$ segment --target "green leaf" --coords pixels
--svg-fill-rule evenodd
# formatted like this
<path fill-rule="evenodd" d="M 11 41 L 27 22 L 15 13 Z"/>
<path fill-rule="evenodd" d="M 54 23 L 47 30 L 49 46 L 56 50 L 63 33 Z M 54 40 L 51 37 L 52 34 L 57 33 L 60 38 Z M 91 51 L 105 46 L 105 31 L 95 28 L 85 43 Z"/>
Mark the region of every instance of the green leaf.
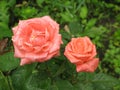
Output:
<path fill-rule="evenodd" d="M 0 15 L 0 27 L 4 27 L 6 25 L 6 28 L 8 28 L 8 23 L 9 23 L 9 15 L 6 10 L 6 12 L 4 11 L 4 13 L 0 11 L 0 13 L 3 13 Z M 1 23 L 4 23 L 1 25 Z M 4 24 L 6 24 L 4 25 Z M 4 19 L 3 19 L 4 18 Z"/>
<path fill-rule="evenodd" d="M 61 35 L 62 33 L 62 38 L 69 40 L 71 37 L 68 32 L 64 30 L 60 30 Z"/>
<path fill-rule="evenodd" d="M 50 86 L 51 82 L 51 80 L 48 76 L 47 74 L 46 76 L 46 72 L 42 71 L 41 72 L 32 74 L 26 83 L 26 90 L 48 90 Z"/>
<path fill-rule="evenodd" d="M 9 5 L 11 7 L 15 5 L 16 4 L 16 0 L 9 0 L 8 6 Z"/>
<path fill-rule="evenodd" d="M 78 73 L 78 77 L 80 81 L 86 82 L 91 81 L 94 77 L 94 73 L 80 72 L 82 73 Z"/>
<path fill-rule="evenodd" d="M 38 10 L 34 7 L 29 7 L 31 6 L 25 8 L 25 7 L 22 8 L 20 12 L 21 12 L 20 15 L 23 19 L 27 19 L 33 17 L 36 13 L 37 15 Z"/>
<path fill-rule="evenodd" d="M 8 2 L 5 0 L 0 0 L 0 8 L 1 6 L 0 11 L 0 23 L 1 23 L 5 22 L 3 23 L 8 24 L 9 20 L 9 16 L 8 11 L 9 7 L 8 9 Z M 1 30 L 1 26 L 0 24 L 0 28 Z M 8 26 L 7 25 L 7 27 L 8 27 Z"/>
<path fill-rule="evenodd" d="M 94 90 L 93 84 L 92 83 L 92 79 L 93 79 L 95 74 L 94 73 L 90 73 L 83 72 L 79 73 L 78 74 L 78 79 L 79 79 L 78 83 L 77 83 L 73 86 L 77 88 L 76 90 Z"/>
<path fill-rule="evenodd" d="M 43 0 L 36 0 L 37 5 L 40 6 L 41 6 L 41 4 L 45 1 Z"/>
<path fill-rule="evenodd" d="M 62 79 L 58 80 L 55 82 L 55 84 L 58 88 L 58 90 L 75 90 L 72 88 L 74 88 L 70 82 L 66 80 L 60 80 Z"/>
<path fill-rule="evenodd" d="M 47 90 L 59 90 L 57 86 L 55 85 L 51 85 L 49 89 Z"/>
<path fill-rule="evenodd" d="M 15 58 L 14 57 L 13 53 L 14 54 L 13 52 L 9 52 L 7 53 L 6 53 L 0 56 L 0 70 L 5 71 L 9 71 L 16 68 L 19 64 L 19 59 Z"/>
<path fill-rule="evenodd" d="M 5 37 L 11 37 L 12 34 L 7 24 L 2 22 L 0 22 L 0 38 Z"/>
<path fill-rule="evenodd" d="M 17 90 L 26 90 L 26 86 L 25 85 L 27 81 L 27 80 L 31 79 L 29 78 L 33 72 L 35 67 L 36 67 L 36 63 L 32 63 L 34 64 L 26 65 L 22 66 L 17 68 L 17 69 L 12 72 L 11 78 L 13 85 L 14 89 Z M 34 89 L 33 88 L 33 90 L 34 90 Z"/>
<path fill-rule="evenodd" d="M 107 32 L 107 29 L 105 27 L 101 26 L 97 27 L 93 27 L 89 29 L 87 29 L 81 34 L 84 36 L 88 36 L 94 38 L 98 37 L 99 38 L 98 36 L 102 35 L 106 30 Z"/>
<path fill-rule="evenodd" d="M 87 18 L 88 10 L 86 6 L 82 6 L 84 7 L 81 7 L 80 14 L 80 16 L 82 19 Z"/>
<path fill-rule="evenodd" d="M 71 37 L 69 33 L 64 30 L 60 30 L 60 32 L 62 35 L 63 45 L 66 46 L 66 44 L 70 41 Z"/>
<path fill-rule="evenodd" d="M 119 90 L 120 88 L 119 89 L 120 81 L 113 77 L 102 73 L 94 74 L 96 73 L 91 74 L 93 73 L 81 73 L 77 75 L 79 75 L 78 79 L 79 77 L 79 81 L 75 86 L 74 84 L 75 87 L 80 89 L 81 90 L 114 90 L 114 88 L 118 88 L 115 90 Z"/>
<path fill-rule="evenodd" d="M 82 25 L 77 22 L 73 22 L 69 24 L 69 26 L 71 34 L 76 35 L 77 35 L 81 34 L 83 29 Z"/>
<path fill-rule="evenodd" d="M 57 72 L 52 76 L 55 77 L 59 75 L 65 71 L 65 63 L 64 61 L 60 67 L 59 66 Z"/>
<path fill-rule="evenodd" d="M 116 73 L 120 74 L 120 68 L 118 67 L 116 67 L 115 70 Z"/>
<path fill-rule="evenodd" d="M 90 83 L 83 84 L 81 83 L 80 84 L 76 84 L 76 86 L 75 84 L 76 90 L 94 90 L 93 85 Z"/>
<path fill-rule="evenodd" d="M 114 88 L 119 86 L 120 85 L 120 81 L 115 78 L 102 73 L 97 74 L 95 75 L 93 80 L 92 81 L 93 85 L 95 90 L 114 90 Z"/>
<path fill-rule="evenodd" d="M 11 78 L 10 76 L 7 76 L 7 78 L 9 85 L 10 90 L 14 90 L 14 89 Z"/>
<path fill-rule="evenodd" d="M 0 11 L 7 10 L 8 8 L 7 9 L 7 4 L 6 0 L 1 0 L 0 3 L 0 7 L 1 5 Z"/>
<path fill-rule="evenodd" d="M 71 22 L 74 21 L 75 17 L 74 19 L 73 16 L 70 12 L 63 12 L 65 13 L 61 13 L 61 16 L 63 20 L 67 22 Z"/>
<path fill-rule="evenodd" d="M 2 73 L 0 70 L 0 90 L 10 90 L 10 88 L 8 82 L 6 78 Z"/>
<path fill-rule="evenodd" d="M 89 20 L 85 28 L 85 29 L 89 29 L 94 26 L 97 20 L 96 18 L 93 18 Z"/>

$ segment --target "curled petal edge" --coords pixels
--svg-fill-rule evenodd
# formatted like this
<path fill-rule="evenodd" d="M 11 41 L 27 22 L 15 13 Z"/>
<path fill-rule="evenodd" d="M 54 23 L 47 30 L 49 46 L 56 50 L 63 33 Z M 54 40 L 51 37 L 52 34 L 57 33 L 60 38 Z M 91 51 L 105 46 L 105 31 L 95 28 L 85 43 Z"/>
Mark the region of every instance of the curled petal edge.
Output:
<path fill-rule="evenodd" d="M 97 68 L 99 62 L 99 58 L 95 58 L 83 64 L 79 64 L 77 65 L 76 63 L 76 71 L 79 72 L 94 72 Z"/>

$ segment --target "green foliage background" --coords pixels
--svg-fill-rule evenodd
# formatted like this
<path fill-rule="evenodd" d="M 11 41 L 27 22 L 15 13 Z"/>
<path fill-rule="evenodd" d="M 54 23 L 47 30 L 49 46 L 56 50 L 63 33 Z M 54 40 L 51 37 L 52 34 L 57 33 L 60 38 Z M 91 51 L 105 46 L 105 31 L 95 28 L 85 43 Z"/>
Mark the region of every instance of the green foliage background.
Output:
<path fill-rule="evenodd" d="M 0 0 L 0 90 L 120 90 L 120 34 L 120 0 L 63 0 Z M 61 47 L 61 56 L 53 58 L 47 62 L 41 63 L 35 63 L 28 65 L 23 66 L 19 66 L 20 59 L 14 57 L 13 46 L 11 41 L 12 33 L 11 29 L 17 24 L 19 20 L 27 19 L 35 17 L 40 17 L 45 15 L 49 15 L 60 24 L 60 33 L 62 34 L 62 38 L 64 43 Z M 100 59 L 100 63 L 98 68 L 95 73 L 76 73 L 75 66 L 70 63 L 63 55 L 65 45 L 69 42 L 72 37 L 78 37 L 81 36 L 89 36 L 96 45 L 97 46 L 98 56 Z M 5 41 L 6 37 L 8 39 L 6 43 Z"/>

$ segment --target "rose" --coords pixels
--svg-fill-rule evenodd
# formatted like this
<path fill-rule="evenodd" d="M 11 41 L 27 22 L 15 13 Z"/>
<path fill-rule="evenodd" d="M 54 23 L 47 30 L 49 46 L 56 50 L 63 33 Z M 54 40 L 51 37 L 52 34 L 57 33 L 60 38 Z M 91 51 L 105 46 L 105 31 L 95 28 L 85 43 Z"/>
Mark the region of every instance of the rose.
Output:
<path fill-rule="evenodd" d="M 65 50 L 64 54 L 70 61 L 72 63 L 76 65 L 76 68 L 77 72 L 95 72 L 93 71 L 97 68 L 99 60 L 100 59 L 96 58 L 95 57 L 97 53 L 96 52 L 96 48 L 95 46 L 87 36 L 83 37 L 75 38 L 72 38 L 72 39 L 67 45 L 65 48 Z"/>
<path fill-rule="evenodd" d="M 21 58 L 20 66 L 21 65 L 28 64 L 32 62 L 43 62 L 50 59 L 55 56 L 58 55 L 59 55 L 60 44 L 62 43 L 61 36 L 59 33 L 59 24 L 58 24 L 48 16 L 45 16 L 40 18 L 36 18 L 25 20 L 20 20 L 17 26 L 13 28 L 13 34 L 12 39 L 14 47 L 15 52 L 14 56 L 20 58 Z"/>

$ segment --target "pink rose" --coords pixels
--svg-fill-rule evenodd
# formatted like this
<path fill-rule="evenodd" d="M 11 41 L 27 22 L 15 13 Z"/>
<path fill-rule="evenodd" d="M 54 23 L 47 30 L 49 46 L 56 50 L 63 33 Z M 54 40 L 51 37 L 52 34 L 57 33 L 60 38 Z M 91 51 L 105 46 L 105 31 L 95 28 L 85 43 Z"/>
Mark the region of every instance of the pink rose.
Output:
<path fill-rule="evenodd" d="M 58 24 L 48 16 L 45 16 L 40 18 L 36 18 L 25 20 L 20 20 L 17 26 L 13 28 L 13 34 L 12 39 L 15 51 L 14 57 L 22 58 L 21 59 L 20 65 L 28 64 L 32 62 L 43 62 L 48 60 L 57 55 L 59 55 L 60 44 L 62 43 L 61 36 L 59 33 L 59 24 Z"/>
<path fill-rule="evenodd" d="M 95 57 L 97 53 L 96 52 L 96 48 L 95 46 L 87 36 L 83 37 L 75 38 L 72 38 L 71 42 L 68 43 L 65 49 L 64 55 L 70 60 L 70 62 L 76 65 L 76 68 L 77 72 L 95 72 L 93 71 L 97 68 L 99 61 L 99 60 L 100 59 L 96 58 Z"/>

